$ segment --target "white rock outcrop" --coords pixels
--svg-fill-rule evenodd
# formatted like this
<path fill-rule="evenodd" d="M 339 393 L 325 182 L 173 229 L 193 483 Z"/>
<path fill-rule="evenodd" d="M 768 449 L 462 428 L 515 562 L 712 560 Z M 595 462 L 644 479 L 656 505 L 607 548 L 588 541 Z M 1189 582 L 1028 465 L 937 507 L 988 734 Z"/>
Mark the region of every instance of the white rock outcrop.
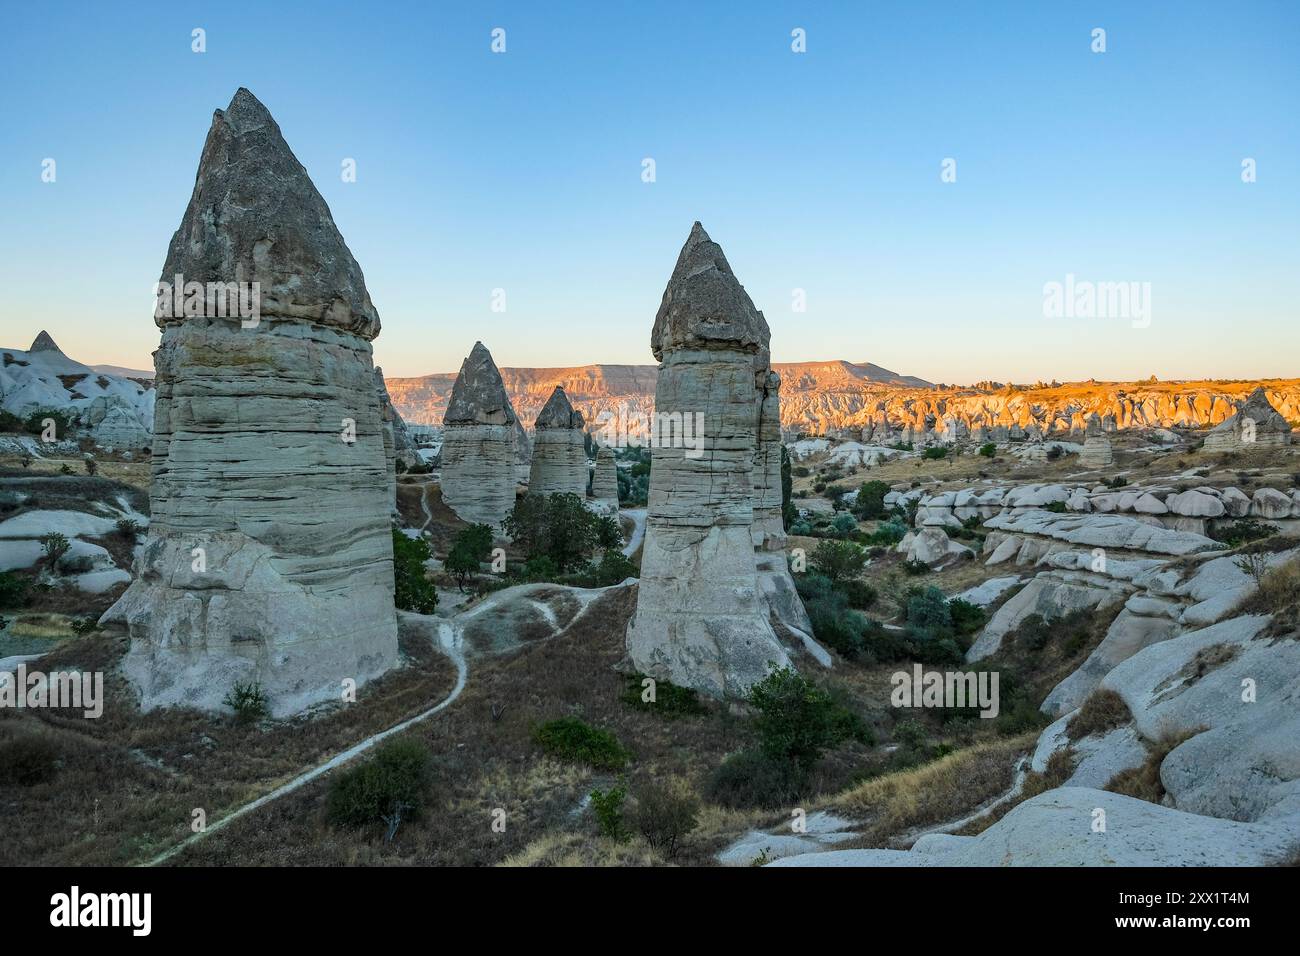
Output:
<path fill-rule="evenodd" d="M 136 564 L 137 579 L 102 620 L 126 626 L 131 642 L 123 667 L 146 709 L 170 704 L 215 710 L 236 683 L 259 684 L 274 715 L 287 715 L 319 702 L 338 700 L 345 680 L 363 684 L 396 664 L 398 656 L 386 461 L 370 343 L 381 327 L 361 274 L 327 208 L 264 105 L 243 88 L 212 120 L 190 203 L 169 247 L 162 281 L 260 282 L 260 317 L 250 326 L 235 315 L 155 313 L 163 338 L 155 354 L 157 398 L 152 467 L 150 533 Z"/>
<path fill-rule="evenodd" d="M 619 506 L 616 457 L 613 449 L 607 446 L 600 446 L 597 451 L 595 465 L 592 475 L 591 493 L 592 505 L 598 510 L 611 514 L 617 514 Z"/>

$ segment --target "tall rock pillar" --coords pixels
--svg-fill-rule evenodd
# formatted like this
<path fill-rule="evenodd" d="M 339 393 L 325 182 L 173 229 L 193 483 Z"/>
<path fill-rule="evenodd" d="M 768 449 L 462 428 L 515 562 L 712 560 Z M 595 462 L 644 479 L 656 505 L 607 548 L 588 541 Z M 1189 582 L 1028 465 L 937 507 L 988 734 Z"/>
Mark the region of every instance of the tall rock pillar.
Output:
<path fill-rule="evenodd" d="M 589 475 L 584 438 L 584 419 L 581 413 L 573 409 L 563 388 L 557 385 L 536 419 L 529 482 L 529 494 L 546 495 L 560 493 L 575 494 L 585 499 Z"/>
<path fill-rule="evenodd" d="M 637 607 L 627 631 L 627 649 L 634 664 L 643 672 L 718 697 L 741 697 L 774 666 L 785 666 L 790 659 L 770 626 L 768 607 L 760 592 L 752 539 L 756 356 L 767 343 L 766 324 L 730 268 L 722 251 L 697 221 L 683 247 L 656 316 L 651 345 L 660 366 L 655 399 L 656 435 L 649 491 L 648 514 Z"/>
<path fill-rule="evenodd" d="M 184 299 L 160 291 L 155 320 L 163 333 L 155 358 L 157 395 L 151 490 L 151 526 L 133 584 L 102 620 L 127 626 L 131 642 L 123 667 L 146 709 L 170 704 L 217 710 L 236 683 L 259 684 L 275 716 L 289 714 L 321 701 L 339 700 L 347 679 L 361 684 L 393 666 L 398 659 L 387 461 L 370 343 L 381 327 L 361 274 L 324 202 L 263 104 L 241 88 L 225 111 L 216 111 L 202 153 L 192 197 L 168 250 L 161 283 L 179 285 Z"/>
<path fill-rule="evenodd" d="M 463 520 L 498 527 L 514 506 L 517 483 L 516 437 L 518 418 L 508 397 L 500 374 L 489 352 L 481 342 L 476 342 L 458 373 L 444 418 L 441 473 L 442 500 Z"/>

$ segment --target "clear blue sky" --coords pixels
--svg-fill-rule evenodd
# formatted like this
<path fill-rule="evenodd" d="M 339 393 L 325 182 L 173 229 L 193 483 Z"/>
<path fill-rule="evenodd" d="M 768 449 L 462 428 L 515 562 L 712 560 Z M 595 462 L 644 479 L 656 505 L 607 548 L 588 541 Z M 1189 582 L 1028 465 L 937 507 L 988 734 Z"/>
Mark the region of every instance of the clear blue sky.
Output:
<path fill-rule="evenodd" d="M 1300 376 L 1300 2 L 766 3 L 695 3 L 84 3 L 7 4 L 0 27 L 0 345 L 24 347 L 42 326 L 79 360 L 146 367 L 158 340 L 150 293 L 189 196 L 210 117 L 243 84 L 266 104 L 333 211 L 384 321 L 375 354 L 389 376 L 454 370 L 477 337 L 504 366 L 648 362 L 652 315 L 693 219 L 702 220 L 771 324 L 776 360 L 864 360 L 933 380 Z M 1083 280 L 1151 282 L 1152 321 L 1043 318 L 1043 285 L 1070 273 Z M 807 54 L 792 54 L 790 31 L 807 30 Z M 1257 160 L 1258 182 L 1241 183 L 1242 158 Z M 492 28 L 506 29 L 507 53 L 490 52 Z M 1090 52 L 1092 28 L 1106 29 L 1107 53 Z M 944 158 L 957 159 L 957 183 L 939 181 Z M 206 29 L 207 53 L 191 53 L 192 28 Z M 57 183 L 41 183 L 43 158 L 57 160 Z M 343 158 L 357 160 L 358 182 L 341 182 Z M 491 291 L 506 289 L 507 313 L 490 311 Z M 657 182 L 641 182 L 642 158 L 655 158 Z M 807 312 L 791 311 L 793 288 L 806 289 Z"/>

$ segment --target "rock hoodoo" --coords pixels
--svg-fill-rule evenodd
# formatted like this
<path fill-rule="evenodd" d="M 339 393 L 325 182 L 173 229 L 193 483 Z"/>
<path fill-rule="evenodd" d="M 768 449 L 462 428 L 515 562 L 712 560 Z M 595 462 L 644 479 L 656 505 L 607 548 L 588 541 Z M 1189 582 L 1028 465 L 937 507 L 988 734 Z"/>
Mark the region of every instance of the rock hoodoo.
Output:
<path fill-rule="evenodd" d="M 1113 462 L 1113 454 L 1109 436 L 1102 427 L 1101 419 L 1094 413 L 1088 419 L 1085 431 L 1086 436 L 1079 459 L 1079 465 L 1091 469 L 1109 467 Z"/>
<path fill-rule="evenodd" d="M 757 395 L 757 419 L 754 464 L 752 479 L 754 504 L 752 533 L 755 546 L 767 550 L 779 550 L 786 541 L 782 513 L 780 405 L 780 376 L 771 370 L 766 346 L 760 354 L 761 361 L 756 369 L 755 380 Z"/>
<path fill-rule="evenodd" d="M 536 420 L 529 483 L 529 494 L 542 494 L 571 493 L 585 498 L 589 474 L 584 441 L 584 419 L 581 413 L 574 410 L 563 388 L 557 385 Z"/>
<path fill-rule="evenodd" d="M 741 696 L 774 666 L 785 666 L 790 660 L 769 623 L 769 609 L 760 589 L 752 536 L 754 505 L 752 481 L 757 419 L 755 382 L 756 358 L 769 339 L 766 323 L 733 273 L 723 253 L 697 221 L 683 247 L 657 313 L 652 334 L 652 352 L 661 363 L 654 405 L 658 418 L 693 423 L 693 441 L 671 440 L 661 432 L 654 449 L 638 605 L 626 635 L 630 659 L 643 672 L 720 698 Z"/>
<path fill-rule="evenodd" d="M 1204 444 L 1205 451 L 1227 451 L 1238 450 L 1256 445 L 1269 446 L 1290 444 L 1292 436 L 1290 424 L 1271 404 L 1262 386 L 1256 388 L 1241 404 L 1236 413 L 1215 427 L 1207 434 Z"/>
<path fill-rule="evenodd" d="M 168 249 L 163 282 L 260 283 L 260 314 L 252 324 L 207 300 L 203 309 L 155 312 L 163 336 L 155 357 L 157 390 L 149 538 L 137 562 L 137 579 L 102 620 L 126 625 L 132 641 L 123 667 L 146 709 L 172 704 L 217 709 L 235 684 L 259 684 L 275 716 L 339 698 L 347 680 L 360 685 L 396 664 L 398 656 L 386 461 L 370 344 L 381 326 L 362 276 L 325 203 L 263 104 L 240 88 L 226 110 L 214 113 L 190 202 Z"/>
<path fill-rule="evenodd" d="M 463 520 L 498 527 L 514 506 L 517 482 L 516 439 L 518 419 L 508 397 L 500 374 L 487 348 L 477 341 L 460 369 L 444 418 L 441 476 L 442 499 Z"/>
<path fill-rule="evenodd" d="M 598 448 L 592 480 L 592 503 L 598 510 L 617 515 L 619 507 L 617 468 L 614 450 L 606 445 Z"/>

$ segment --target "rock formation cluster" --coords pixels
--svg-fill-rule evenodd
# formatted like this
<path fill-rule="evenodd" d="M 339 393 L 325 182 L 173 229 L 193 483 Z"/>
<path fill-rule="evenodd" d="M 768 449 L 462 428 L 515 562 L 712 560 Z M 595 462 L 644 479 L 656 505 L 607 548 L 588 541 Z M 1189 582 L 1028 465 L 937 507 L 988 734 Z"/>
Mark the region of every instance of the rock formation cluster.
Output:
<path fill-rule="evenodd" d="M 1113 464 L 1113 454 L 1109 436 L 1102 426 L 1099 416 L 1094 414 L 1089 417 L 1085 433 L 1085 441 L 1079 457 L 1079 463 L 1083 468 L 1094 469 L 1104 468 Z"/>
<path fill-rule="evenodd" d="M 585 449 L 584 419 L 581 413 L 574 410 L 563 388 L 557 386 L 536 419 L 529 482 L 529 494 L 546 495 L 560 493 L 586 496 L 589 474 L 588 460 Z"/>
<path fill-rule="evenodd" d="M 260 283 L 260 319 L 251 326 L 226 313 L 174 314 L 154 314 L 163 336 L 155 356 L 157 393 L 149 538 L 137 562 L 137 579 L 102 620 L 125 625 L 132 641 L 123 667 L 146 708 L 177 704 L 215 710 L 235 685 L 259 685 L 274 715 L 293 713 L 318 702 L 338 700 L 350 681 L 361 685 L 396 664 L 398 657 L 386 457 L 371 345 L 381 326 L 361 274 L 323 200 L 267 110 L 249 91 L 240 88 L 226 110 L 214 113 L 190 202 L 171 242 L 163 270 L 164 280 Z"/>
<path fill-rule="evenodd" d="M 638 606 L 627 630 L 627 649 L 634 664 L 645 673 L 721 698 L 742 696 L 774 666 L 788 665 L 790 658 L 769 623 L 769 607 L 761 592 L 752 538 L 754 517 L 753 480 L 758 414 L 755 373 L 769 336 L 766 323 L 737 279 L 720 248 L 696 222 L 681 251 L 655 319 L 651 344 L 660 366 L 654 404 L 660 415 L 700 417 L 702 444 L 699 454 L 683 443 L 660 440 L 654 451 Z"/>
<path fill-rule="evenodd" d="M 517 436 L 520 429 L 518 418 L 506 392 L 499 372 L 487 348 L 477 341 L 460 368 L 444 418 L 443 443 L 441 453 L 441 491 L 443 500 L 463 521 L 487 524 L 497 529 L 515 504 L 518 470 Z"/>

